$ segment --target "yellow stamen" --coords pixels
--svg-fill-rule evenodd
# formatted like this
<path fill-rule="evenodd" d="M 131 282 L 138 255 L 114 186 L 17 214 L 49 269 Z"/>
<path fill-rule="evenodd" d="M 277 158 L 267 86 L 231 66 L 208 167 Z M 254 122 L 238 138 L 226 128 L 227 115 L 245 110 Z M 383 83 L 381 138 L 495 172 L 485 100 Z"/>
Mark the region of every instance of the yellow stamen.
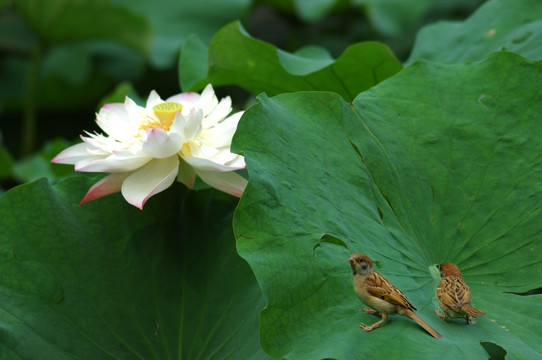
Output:
<path fill-rule="evenodd" d="M 164 130 L 169 131 L 172 124 L 177 113 L 180 113 L 182 109 L 182 104 L 175 102 L 165 102 L 156 105 L 153 107 L 153 111 L 158 121 L 154 119 L 149 119 L 141 126 L 144 128 L 159 128 Z"/>

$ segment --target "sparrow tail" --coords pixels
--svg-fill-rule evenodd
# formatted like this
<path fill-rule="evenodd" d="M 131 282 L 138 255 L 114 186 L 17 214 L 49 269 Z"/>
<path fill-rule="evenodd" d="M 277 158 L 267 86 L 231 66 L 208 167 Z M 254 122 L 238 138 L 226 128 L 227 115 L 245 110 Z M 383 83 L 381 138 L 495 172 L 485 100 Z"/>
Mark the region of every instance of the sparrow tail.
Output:
<path fill-rule="evenodd" d="M 413 311 L 409 310 L 406 313 L 406 315 L 416 322 L 425 330 L 436 339 L 439 339 L 443 336 L 439 333 L 423 320 L 415 313 Z"/>
<path fill-rule="evenodd" d="M 478 316 L 476 315 L 485 315 L 486 313 L 467 304 L 462 307 L 461 310 L 465 311 L 467 314 L 474 318 Z"/>

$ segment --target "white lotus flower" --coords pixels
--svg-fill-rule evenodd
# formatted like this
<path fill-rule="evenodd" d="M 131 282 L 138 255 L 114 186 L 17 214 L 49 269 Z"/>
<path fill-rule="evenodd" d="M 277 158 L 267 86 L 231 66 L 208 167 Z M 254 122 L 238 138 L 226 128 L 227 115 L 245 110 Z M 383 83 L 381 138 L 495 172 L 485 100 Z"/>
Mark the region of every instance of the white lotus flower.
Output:
<path fill-rule="evenodd" d="M 210 84 L 200 93 L 183 93 L 170 97 L 164 102 L 154 90 L 150 94 L 145 107 L 141 107 L 127 97 L 124 103 L 106 104 L 97 115 L 97 123 L 107 135 L 86 133 L 87 136 L 80 136 L 84 142 L 70 147 L 60 153 L 51 161 L 55 163 L 74 164 L 76 171 L 91 172 L 105 172 L 111 174 L 92 186 L 80 204 L 120 191 L 129 203 L 141 209 L 150 197 L 168 188 L 177 179 L 192 189 L 197 174 L 206 184 L 235 196 L 240 197 L 248 181 L 233 171 L 245 167 L 244 158 L 230 152 L 231 141 L 242 112 L 227 117 L 232 110 L 230 97 L 226 97 L 219 102 Z"/>

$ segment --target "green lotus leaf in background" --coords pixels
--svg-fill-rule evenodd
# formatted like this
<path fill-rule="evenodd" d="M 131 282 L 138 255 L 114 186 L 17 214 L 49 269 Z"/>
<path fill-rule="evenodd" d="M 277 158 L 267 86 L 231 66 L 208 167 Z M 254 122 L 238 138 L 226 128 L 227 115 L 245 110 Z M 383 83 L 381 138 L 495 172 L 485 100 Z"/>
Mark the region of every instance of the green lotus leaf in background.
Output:
<path fill-rule="evenodd" d="M 502 51 L 481 62 L 449 65 L 417 62 L 390 79 L 359 95 L 351 105 L 335 94 L 323 92 L 284 94 L 271 98 L 262 95 L 260 103 L 246 110 L 234 139 L 234 151 L 243 151 L 251 179 L 234 215 L 234 229 L 238 251 L 252 266 L 268 304 L 261 316 L 262 347 L 274 358 L 297 359 L 333 358 L 342 359 L 378 359 L 405 358 L 428 359 L 487 358 L 487 352 L 502 347 L 511 359 L 534 359 L 542 356 L 540 295 L 524 296 L 514 294 L 542 287 L 542 227 L 540 205 L 542 201 L 541 123 L 542 101 L 542 64 Z M 373 332 L 364 332 L 355 325 L 376 323 L 377 318 L 358 310 L 363 306 L 353 292 L 347 257 L 351 252 L 364 252 L 376 261 L 376 268 L 402 290 L 418 309 L 419 315 L 444 336 L 437 341 L 411 320 L 397 315 Z M 467 326 L 463 319 L 443 321 L 432 310 L 438 307 L 435 294 L 438 277 L 435 264 L 448 261 L 457 263 L 472 291 L 474 305 L 488 313 Z"/>
<path fill-rule="evenodd" d="M 179 87 L 185 92 L 196 89 L 195 84 L 200 82 L 207 77 L 209 63 L 208 58 L 208 47 L 204 41 L 196 34 L 190 34 L 184 41 L 178 61 L 178 77 Z"/>
<path fill-rule="evenodd" d="M 306 22 L 316 22 L 322 20 L 327 15 L 336 7 L 348 5 L 349 0 L 274 0 L 266 0 L 265 3 L 280 11 L 293 15 L 297 15 L 302 20 Z"/>
<path fill-rule="evenodd" d="M 396 36 L 403 32 L 412 28 L 426 13 L 435 3 L 431 0 L 351 0 L 354 4 L 365 7 L 369 19 L 375 28 L 382 33 L 391 36 Z"/>
<path fill-rule="evenodd" d="M 112 5 L 107 0 L 85 0 L 81 1 L 59 0 L 19 0 L 13 3 L 41 40 L 52 44 L 83 40 L 102 39 L 116 41 L 144 53 L 149 53 L 151 38 L 150 27 L 145 17 L 135 14 L 131 11 Z"/>
<path fill-rule="evenodd" d="M 386 45 L 375 42 L 367 42 L 355 44 L 347 48 L 339 58 L 335 60 L 322 49 L 317 50 L 313 47 L 301 50 L 294 54 L 283 51 L 270 44 L 249 36 L 239 22 L 233 22 L 220 30 L 212 39 L 207 52 L 202 42 L 192 36 L 185 44 L 181 52 L 179 75 L 181 85 L 184 91 L 200 90 L 208 83 L 215 85 L 236 85 L 256 94 L 264 91 L 270 96 L 285 92 L 313 90 L 323 90 L 336 92 L 349 102 L 359 93 L 392 76 L 402 69 L 401 64 Z M 206 75 L 203 68 L 201 62 L 209 64 Z M 191 72 L 195 67 L 200 79 Z"/>
<path fill-rule="evenodd" d="M 160 68 L 166 68 L 172 66 L 185 39 L 190 33 L 195 33 L 207 43 L 222 26 L 236 19 L 245 18 L 252 0 L 200 0 L 196 1 L 188 0 L 157 0 L 153 1 L 139 0 L 132 0 L 128 2 L 123 0 L 112 0 L 113 3 L 145 16 L 152 25 L 153 33 L 151 61 L 154 66 Z"/>
<path fill-rule="evenodd" d="M 296 12 L 300 17 L 302 19 L 309 22 L 313 22 L 318 21 L 324 18 L 333 8 L 335 6 L 339 5 L 341 2 L 344 3 L 344 1 L 336 0 L 293 0 Z"/>
<path fill-rule="evenodd" d="M 60 138 L 57 138 L 45 144 L 45 146 L 37 152 L 22 159 L 13 164 L 10 175 L 15 179 L 23 183 L 33 181 L 43 177 L 47 178 L 52 184 L 63 178 L 74 174 L 73 169 L 65 165 L 51 163 L 50 160 L 63 150 L 72 144 L 64 139 Z M 83 174 L 84 176 L 88 174 Z"/>
<path fill-rule="evenodd" d="M 35 104 L 37 108 L 50 110 L 67 109 L 71 110 L 86 106 L 110 88 L 116 80 L 135 80 L 141 76 L 146 59 L 149 55 L 152 37 L 151 28 L 146 17 L 103 0 L 68 1 L 64 0 L 20 0 L 7 6 L 1 16 L 0 37 L 12 40 L 0 42 L 6 51 L 6 57 L 0 69 L 6 88 L 0 91 L 0 101 L 8 110 L 26 109 Z M 40 94 L 34 99 L 30 98 L 34 92 Z"/>
<path fill-rule="evenodd" d="M 466 20 L 461 22 L 440 22 L 426 26 L 419 32 L 408 63 L 420 58 L 445 63 L 462 62 L 470 60 L 479 60 L 483 59 L 492 52 L 503 49 L 510 50 L 532 59 L 542 59 L 542 2 L 537 0 L 491 0 L 484 4 Z"/>
<path fill-rule="evenodd" d="M 95 179 L 73 176 L 53 186 L 43 179 L 11 189 L 0 197 L 0 300 L 0 357 L 8 359 L 173 359 L 220 358 L 259 359 L 266 358 L 259 346 L 258 329 L 259 310 L 264 306 L 261 292 L 247 264 L 236 254 L 231 225 L 232 212 L 238 200 L 214 191 L 187 192 L 178 186 L 158 195 L 148 202 L 143 213 L 129 205 L 117 194 L 80 206 L 79 201 Z"/>

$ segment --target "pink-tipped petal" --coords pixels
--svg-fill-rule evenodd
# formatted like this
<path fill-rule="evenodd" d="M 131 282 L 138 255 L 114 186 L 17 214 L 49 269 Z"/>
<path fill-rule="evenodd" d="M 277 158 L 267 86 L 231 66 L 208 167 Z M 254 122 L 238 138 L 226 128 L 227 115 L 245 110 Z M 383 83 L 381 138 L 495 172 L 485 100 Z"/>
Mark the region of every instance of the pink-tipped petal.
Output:
<path fill-rule="evenodd" d="M 114 138 L 118 138 L 118 135 L 124 135 L 121 133 L 119 134 L 119 129 L 125 129 L 128 123 L 127 116 L 128 114 L 123 103 L 111 103 L 103 106 L 100 110 L 96 116 L 96 121 L 100 128 L 106 133 Z"/>
<path fill-rule="evenodd" d="M 52 163 L 67 164 L 75 164 L 82 160 L 88 159 L 90 155 L 86 150 L 89 144 L 84 143 L 80 143 L 69 147 L 61 152 L 55 157 L 51 161 Z"/>
<path fill-rule="evenodd" d="M 104 105 L 103 105 L 100 111 L 102 110 L 113 113 L 120 117 L 124 116 L 126 112 L 124 108 L 124 103 L 109 103 Z"/>
<path fill-rule="evenodd" d="M 191 108 L 196 105 L 200 97 L 201 96 L 197 93 L 193 92 L 189 92 L 187 93 L 183 93 L 175 95 L 171 97 L 166 100 L 168 102 L 176 102 L 188 107 L 189 108 Z"/>
<path fill-rule="evenodd" d="M 116 173 L 134 171 L 148 162 L 152 159 L 152 157 L 144 154 L 134 155 L 124 153 L 121 155 L 114 154 L 104 158 L 96 159 L 90 158 L 80 161 L 76 164 L 75 169 L 76 171 L 87 172 L 111 172 Z"/>
<path fill-rule="evenodd" d="M 166 189 L 174 182 L 177 175 L 179 162 L 179 157 L 176 155 L 165 159 L 154 159 L 141 168 L 134 172 L 123 182 L 121 191 L 125 199 L 131 204 L 142 210 L 145 203 L 150 197 Z"/>
<path fill-rule="evenodd" d="M 80 203 L 80 205 L 85 203 L 105 196 L 114 193 L 119 192 L 121 189 L 123 181 L 131 174 L 129 173 L 121 173 L 119 174 L 112 174 L 107 176 L 93 185 L 86 194 Z"/>
<path fill-rule="evenodd" d="M 221 191 L 225 192 L 234 196 L 240 198 L 244 191 L 248 182 L 247 180 L 238 174 L 232 171 L 230 172 L 216 172 L 202 171 L 196 170 L 197 175 L 206 183 L 211 186 Z"/>

